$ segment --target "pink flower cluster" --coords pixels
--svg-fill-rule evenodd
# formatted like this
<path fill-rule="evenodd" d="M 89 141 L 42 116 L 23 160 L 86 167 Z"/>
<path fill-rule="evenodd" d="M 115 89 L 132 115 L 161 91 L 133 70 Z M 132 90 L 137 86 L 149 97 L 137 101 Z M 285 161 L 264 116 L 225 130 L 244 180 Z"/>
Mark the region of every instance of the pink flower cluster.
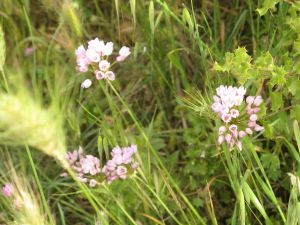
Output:
<path fill-rule="evenodd" d="M 260 131 L 264 129 L 264 128 L 256 123 L 258 118 L 257 114 L 260 110 L 259 106 L 260 106 L 263 101 L 261 96 L 248 96 L 246 99 L 246 104 L 244 101 L 244 97 L 246 93 L 246 89 L 243 87 L 238 87 L 240 88 L 230 86 L 228 87 L 222 85 L 216 89 L 217 92 L 217 96 L 213 96 L 214 102 L 212 105 L 212 109 L 218 114 L 221 119 L 225 124 L 219 128 L 219 132 L 218 143 L 221 144 L 225 142 L 232 148 L 236 145 L 240 151 L 242 149 L 242 145 L 241 138 L 245 137 L 247 134 L 251 135 L 255 131 Z"/>
<path fill-rule="evenodd" d="M 2 188 L 2 194 L 7 197 L 11 197 L 13 195 L 14 191 L 14 186 L 10 183 L 6 183 Z"/>
<path fill-rule="evenodd" d="M 71 167 L 74 171 L 78 179 L 84 183 L 88 183 L 90 187 L 94 187 L 105 180 L 110 184 L 113 181 L 119 179 L 125 179 L 135 171 L 138 167 L 138 163 L 134 162 L 133 157 L 137 150 L 137 145 L 130 145 L 132 146 L 122 148 L 116 147 L 111 151 L 112 159 L 107 161 L 106 165 L 102 168 L 100 166 L 100 161 L 98 158 L 91 155 L 84 155 L 81 147 L 77 150 L 72 151 L 67 153 L 66 159 L 67 159 Z M 61 176 L 65 177 L 69 175 L 65 173 L 62 173 Z"/>
<path fill-rule="evenodd" d="M 115 75 L 111 68 L 114 63 L 111 64 L 108 60 L 108 58 L 113 52 L 113 43 L 109 42 L 105 43 L 105 42 L 96 38 L 89 41 L 87 50 L 83 45 L 78 47 L 75 53 L 77 58 L 77 70 L 81 72 L 87 72 L 91 66 L 93 70 L 97 80 L 106 79 L 111 80 L 111 81 L 115 80 Z M 116 62 L 121 62 L 125 60 L 131 53 L 129 47 L 124 46 L 119 50 L 119 54 L 116 58 Z M 81 86 L 83 88 L 89 88 L 92 83 L 90 79 L 86 79 Z"/>
<path fill-rule="evenodd" d="M 129 169 L 134 170 L 138 168 L 138 163 L 134 162 L 133 161 L 133 156 L 137 151 L 137 146 L 135 145 L 130 145 L 132 146 L 122 148 L 118 147 L 113 148 L 111 153 L 112 159 L 108 161 L 107 162 L 102 171 L 103 171 L 107 178 L 108 183 L 110 183 L 115 180 L 120 179 L 126 179 L 128 175 Z"/>
<path fill-rule="evenodd" d="M 79 149 L 72 152 L 68 152 L 66 158 L 68 161 L 71 167 L 74 171 L 76 174 L 78 179 L 83 182 L 85 183 L 89 183 L 89 186 L 93 187 L 97 185 L 97 181 L 91 177 L 101 172 L 100 164 L 100 160 L 98 158 L 91 155 L 85 155 L 83 154 L 83 150 L 80 146 Z M 63 173 L 62 176 L 67 176 L 67 173 Z"/>

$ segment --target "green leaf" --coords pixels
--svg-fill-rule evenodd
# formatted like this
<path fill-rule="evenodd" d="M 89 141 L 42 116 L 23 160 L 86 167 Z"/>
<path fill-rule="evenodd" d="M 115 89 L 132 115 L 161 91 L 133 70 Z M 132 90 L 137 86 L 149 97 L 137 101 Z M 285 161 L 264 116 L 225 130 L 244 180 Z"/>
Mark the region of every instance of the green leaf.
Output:
<path fill-rule="evenodd" d="M 261 157 L 261 161 L 263 166 L 266 170 L 268 175 L 272 180 L 276 180 L 280 177 L 281 173 L 280 168 L 280 161 L 277 155 L 270 153 L 263 153 Z"/>
<path fill-rule="evenodd" d="M 186 25 L 187 22 L 189 29 L 192 34 L 194 30 L 194 23 L 190 14 L 187 8 L 184 8 L 182 13 L 182 17 L 183 21 Z"/>
<path fill-rule="evenodd" d="M 285 69 L 283 67 L 275 66 L 273 71 L 270 73 L 272 74 L 270 82 L 271 86 L 272 87 L 276 85 L 282 85 L 286 83 L 286 79 L 285 76 L 287 75 L 287 71 L 285 71 Z"/>
<path fill-rule="evenodd" d="M 278 2 L 279 4 L 280 0 L 264 0 L 262 4 L 262 7 L 257 9 L 257 10 L 260 15 L 261 16 L 265 15 L 268 11 L 269 10 L 275 7 Z"/>
<path fill-rule="evenodd" d="M 1 24 L 0 27 L 0 69 L 2 72 L 4 64 L 5 63 L 6 49 L 5 41 L 4 37 L 4 33 Z"/>
<path fill-rule="evenodd" d="M 272 110 L 275 111 L 276 111 L 282 107 L 283 105 L 282 93 L 280 92 L 274 92 L 270 93 L 270 94 L 272 106 Z"/>
<path fill-rule="evenodd" d="M 154 4 L 152 0 L 149 5 L 149 18 L 151 33 L 154 34 L 155 26 L 154 10 Z"/>

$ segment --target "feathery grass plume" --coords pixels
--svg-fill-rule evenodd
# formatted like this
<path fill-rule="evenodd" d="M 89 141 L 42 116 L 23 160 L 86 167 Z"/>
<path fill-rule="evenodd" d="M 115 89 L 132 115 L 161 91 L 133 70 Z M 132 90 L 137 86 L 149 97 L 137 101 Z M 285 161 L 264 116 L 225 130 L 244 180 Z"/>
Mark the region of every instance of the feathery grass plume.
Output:
<path fill-rule="evenodd" d="M 60 118 L 60 113 L 54 110 L 54 107 L 45 110 L 39 103 L 34 101 L 32 97 L 25 91 L 14 94 L 0 93 L 0 143 L 6 145 L 27 145 L 36 148 L 53 157 L 54 157 L 62 162 L 65 154 L 65 137 L 64 135 L 62 118 Z"/>
<path fill-rule="evenodd" d="M 10 170 L 10 175 L 11 183 L 10 183 L 13 187 L 13 194 L 9 197 L 5 197 L 8 202 L 7 207 L 6 213 L 10 213 L 14 221 L 6 221 L 6 224 L 11 225 L 55 225 L 54 218 L 50 214 L 51 218 L 47 217 L 47 215 L 37 194 L 32 188 L 29 184 L 24 175 L 17 174 L 15 170 L 12 167 Z"/>
<path fill-rule="evenodd" d="M 184 97 L 180 97 L 178 98 L 184 105 L 185 106 L 194 111 L 201 116 L 205 116 L 210 118 L 213 120 L 217 118 L 218 117 L 214 115 L 211 110 L 211 102 L 210 98 L 206 92 L 204 96 L 199 90 L 198 90 L 194 88 L 190 91 L 185 90 L 186 96 Z"/>

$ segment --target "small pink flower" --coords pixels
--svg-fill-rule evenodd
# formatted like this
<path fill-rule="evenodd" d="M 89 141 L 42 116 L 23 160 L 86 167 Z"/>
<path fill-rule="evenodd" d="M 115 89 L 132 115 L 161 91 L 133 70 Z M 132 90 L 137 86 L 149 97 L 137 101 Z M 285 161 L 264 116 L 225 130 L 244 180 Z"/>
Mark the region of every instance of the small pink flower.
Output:
<path fill-rule="evenodd" d="M 239 137 L 242 138 L 247 135 L 245 131 L 239 131 Z"/>
<path fill-rule="evenodd" d="M 237 144 L 238 149 L 241 151 L 242 151 L 242 142 L 240 141 L 238 141 Z"/>
<path fill-rule="evenodd" d="M 125 46 L 123 46 L 119 51 L 119 56 L 115 59 L 119 62 L 121 62 L 125 60 L 131 53 L 129 48 Z"/>
<path fill-rule="evenodd" d="M 235 109 L 231 109 L 230 112 L 232 118 L 237 118 L 239 115 L 239 111 Z"/>
<path fill-rule="evenodd" d="M 214 102 L 216 103 L 213 103 L 211 107 L 212 107 L 213 111 L 218 112 L 220 111 L 221 104 L 218 102 Z"/>
<path fill-rule="evenodd" d="M 60 174 L 60 177 L 68 177 L 69 176 L 68 173 L 64 172 Z"/>
<path fill-rule="evenodd" d="M 264 127 L 259 125 L 256 125 L 254 129 L 254 130 L 258 132 L 264 130 Z"/>
<path fill-rule="evenodd" d="M 221 135 L 225 133 L 226 131 L 226 127 L 225 126 L 221 126 L 220 128 L 219 126 L 219 135 Z"/>
<path fill-rule="evenodd" d="M 215 96 L 213 96 L 214 101 L 217 103 L 221 103 L 221 99 L 219 97 Z"/>
<path fill-rule="evenodd" d="M 24 54 L 25 56 L 29 56 L 33 54 L 35 52 L 36 48 L 34 47 L 29 47 L 24 50 Z"/>
<path fill-rule="evenodd" d="M 95 73 L 96 79 L 99 80 L 100 80 L 105 78 L 105 73 L 101 72 L 103 71 L 96 70 Z"/>
<path fill-rule="evenodd" d="M 237 126 L 233 124 L 234 125 L 230 125 L 229 129 L 235 138 L 236 137 L 238 136 L 238 127 Z"/>
<path fill-rule="evenodd" d="M 257 108 L 253 108 L 253 113 L 255 113 L 255 114 L 259 112 L 260 110 L 260 108 L 256 107 Z"/>
<path fill-rule="evenodd" d="M 76 49 L 75 53 L 77 57 L 82 58 L 86 57 L 86 51 L 83 45 L 81 45 Z"/>
<path fill-rule="evenodd" d="M 224 141 L 225 140 L 223 135 L 220 135 L 218 138 L 218 144 L 221 145 Z"/>
<path fill-rule="evenodd" d="M 97 185 L 97 181 L 95 179 L 91 179 L 89 183 L 90 188 L 91 187 L 95 187 Z"/>
<path fill-rule="evenodd" d="M 106 78 L 111 81 L 114 81 L 115 79 L 115 74 L 111 71 L 107 71 L 105 74 Z"/>
<path fill-rule="evenodd" d="M 254 122 L 254 120 L 255 122 L 258 118 L 256 114 L 252 114 L 250 117 L 250 120 Z"/>
<path fill-rule="evenodd" d="M 116 147 L 114 147 L 111 152 L 111 154 L 114 158 L 114 156 L 118 156 L 122 154 L 123 153 L 121 148 L 118 146 Z"/>
<path fill-rule="evenodd" d="M 226 123 L 230 122 L 231 120 L 231 115 L 229 114 L 223 114 L 222 116 L 222 120 Z"/>
<path fill-rule="evenodd" d="M 229 144 L 230 144 L 232 139 L 232 135 L 228 134 L 225 136 L 226 143 L 227 142 Z"/>
<path fill-rule="evenodd" d="M 253 128 L 256 126 L 256 121 L 252 121 L 248 122 L 248 127 Z"/>
<path fill-rule="evenodd" d="M 102 71 L 107 71 L 109 69 L 110 65 L 110 64 L 107 60 L 103 60 L 99 62 L 99 69 Z"/>
<path fill-rule="evenodd" d="M 103 55 L 103 51 L 105 46 L 103 41 L 101 41 L 97 38 L 94 39 L 88 42 L 88 49 L 90 49 L 94 51 L 100 55 L 101 56 Z"/>
<path fill-rule="evenodd" d="M 100 55 L 95 51 L 91 49 L 88 49 L 86 52 L 86 56 L 88 60 L 92 62 L 96 62 L 96 63 L 100 61 Z"/>
<path fill-rule="evenodd" d="M 253 104 L 254 100 L 254 96 L 248 96 L 246 99 L 246 103 L 250 105 Z"/>
<path fill-rule="evenodd" d="M 254 132 L 250 129 L 252 128 L 247 127 L 249 128 L 245 128 L 247 129 L 245 130 L 247 134 L 251 134 L 250 135 Z"/>
<path fill-rule="evenodd" d="M 256 96 L 255 101 L 254 99 L 254 104 L 255 106 L 259 106 L 263 101 L 262 97 L 260 96 Z"/>
<path fill-rule="evenodd" d="M 119 177 L 123 179 L 127 178 L 126 177 L 127 172 L 127 168 L 123 166 L 118 166 L 116 172 Z"/>
<path fill-rule="evenodd" d="M 132 169 L 136 170 L 139 166 L 139 163 L 135 162 L 131 165 Z"/>
<path fill-rule="evenodd" d="M 90 87 L 92 83 L 93 82 L 89 79 L 88 79 L 84 80 L 84 81 L 81 85 L 81 87 L 86 89 Z"/>
<path fill-rule="evenodd" d="M 14 191 L 14 187 L 11 183 L 7 183 L 2 189 L 2 191 L 3 195 L 7 197 L 11 197 L 13 195 Z"/>
<path fill-rule="evenodd" d="M 108 42 L 104 47 L 103 52 L 104 56 L 108 56 L 112 54 L 113 50 L 113 43 L 112 42 Z"/>

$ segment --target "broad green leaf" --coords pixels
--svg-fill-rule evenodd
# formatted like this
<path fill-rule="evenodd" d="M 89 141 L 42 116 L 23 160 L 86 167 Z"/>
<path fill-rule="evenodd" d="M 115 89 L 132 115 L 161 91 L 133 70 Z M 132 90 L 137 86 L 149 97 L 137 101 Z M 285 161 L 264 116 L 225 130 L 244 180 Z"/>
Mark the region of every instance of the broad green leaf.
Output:
<path fill-rule="evenodd" d="M 280 177 L 281 173 L 280 168 L 280 161 L 278 157 L 278 155 L 270 153 L 263 153 L 261 157 L 261 161 L 263 166 L 266 170 L 268 175 L 272 180 L 276 180 Z"/>
<path fill-rule="evenodd" d="M 272 106 L 272 111 L 276 111 L 282 107 L 283 105 L 282 93 L 280 92 L 274 92 L 270 93 L 270 94 Z"/>
<path fill-rule="evenodd" d="M 261 16 L 265 15 L 268 11 L 269 10 L 275 7 L 278 2 L 279 4 L 280 0 L 264 0 L 262 4 L 262 7 L 257 9 L 257 10 L 260 15 Z"/>

